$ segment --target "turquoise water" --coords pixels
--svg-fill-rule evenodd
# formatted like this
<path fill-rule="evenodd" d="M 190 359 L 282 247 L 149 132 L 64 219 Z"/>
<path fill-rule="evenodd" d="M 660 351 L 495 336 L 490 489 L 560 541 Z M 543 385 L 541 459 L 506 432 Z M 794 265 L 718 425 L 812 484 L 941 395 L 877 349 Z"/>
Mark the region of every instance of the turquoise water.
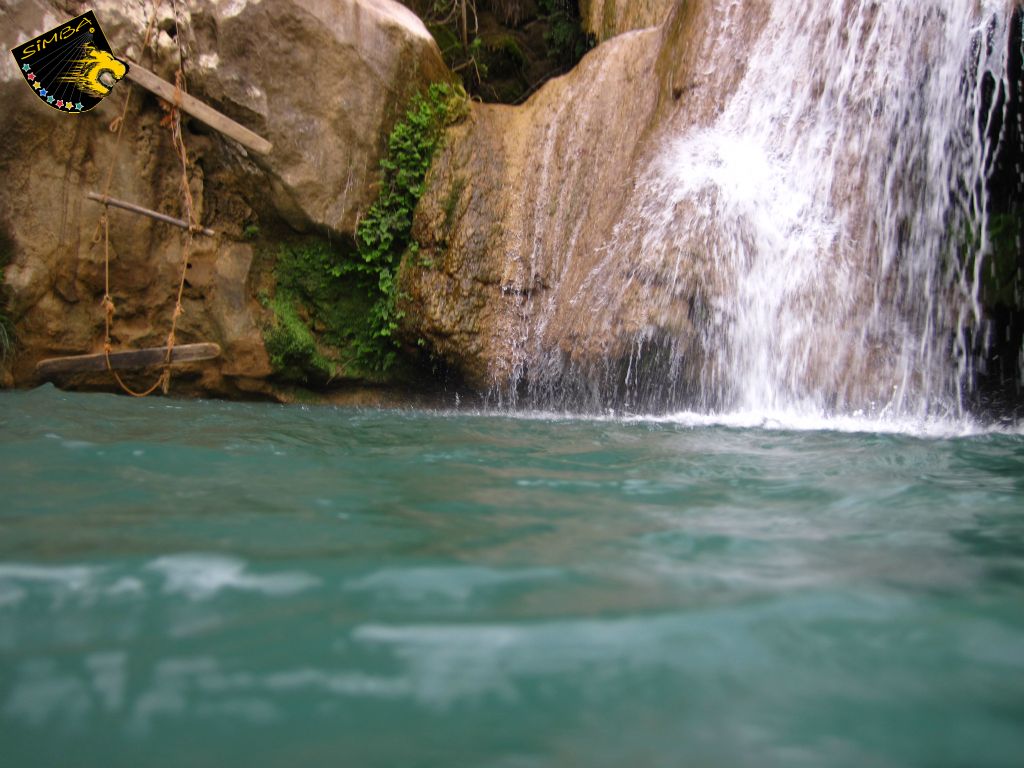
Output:
<path fill-rule="evenodd" d="M 1020 766 L 1024 751 L 1024 437 L 994 433 L 944 437 L 704 423 L 694 418 L 624 421 L 292 407 L 66 394 L 48 388 L 0 395 L 0 763 L 5 766 L 852 766 Z"/>

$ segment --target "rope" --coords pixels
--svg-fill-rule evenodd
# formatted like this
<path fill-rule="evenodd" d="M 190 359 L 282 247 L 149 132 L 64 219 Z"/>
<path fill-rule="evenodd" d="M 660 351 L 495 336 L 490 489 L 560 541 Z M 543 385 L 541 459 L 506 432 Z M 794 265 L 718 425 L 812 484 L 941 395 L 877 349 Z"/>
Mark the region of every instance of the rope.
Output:
<path fill-rule="evenodd" d="M 172 316 L 171 327 L 167 340 L 167 351 L 165 363 L 166 379 L 164 385 L 165 395 L 170 381 L 170 367 L 172 351 L 175 343 L 175 335 L 178 318 L 183 314 L 182 300 L 189 264 L 190 252 L 196 223 L 194 218 L 193 203 L 187 172 L 188 167 L 187 152 L 181 134 L 181 123 L 180 112 L 175 106 L 172 110 L 172 137 L 182 168 L 182 189 L 186 220 L 189 225 L 182 248 L 182 264 L 174 312 Z M 176 78 L 176 102 L 179 94 L 181 70 Z"/>
<path fill-rule="evenodd" d="M 166 342 L 166 353 L 162 370 L 156 381 L 145 390 L 137 391 L 128 386 L 113 367 L 110 360 L 112 348 L 111 336 L 115 307 L 110 294 L 109 263 L 109 240 L 108 205 L 105 201 L 93 242 L 98 242 L 100 228 L 102 228 L 104 247 L 104 296 L 102 301 L 105 317 L 104 355 L 107 368 L 123 391 L 134 397 L 143 398 L 161 388 L 164 394 L 168 394 L 171 377 L 171 365 L 178 319 L 184 313 L 182 302 L 194 231 L 199 228 L 194 215 L 194 204 L 188 180 L 188 163 L 187 152 L 181 132 L 181 120 L 178 106 L 183 90 L 183 68 L 184 54 L 177 29 L 177 7 L 174 3 L 174 16 L 176 36 L 179 40 L 179 66 L 175 80 L 175 102 L 171 107 L 169 115 L 172 141 L 182 169 L 181 185 L 183 204 L 189 226 L 182 249 L 182 268 L 170 328 Z M 109 129 L 117 134 L 113 157 L 103 188 L 104 201 L 108 198 L 112 179 L 132 91 L 129 87 L 120 115 L 111 122 Z M 160 3 L 156 0 L 142 46 L 143 52 L 149 49 Z"/>
<path fill-rule="evenodd" d="M 177 0 L 171 0 L 172 12 L 175 28 L 175 39 L 179 53 L 179 73 L 182 78 L 184 77 L 184 68 L 186 60 L 186 51 L 183 42 L 183 37 L 180 33 L 178 22 L 178 15 Z"/>
<path fill-rule="evenodd" d="M 115 306 L 110 295 L 109 280 L 109 230 L 108 219 L 105 212 L 101 215 L 101 224 L 104 236 L 105 278 L 105 290 L 102 303 L 105 313 L 105 328 L 104 357 L 108 370 L 125 393 L 138 398 L 146 397 L 162 385 L 166 387 L 169 383 L 169 369 L 166 365 L 159 378 L 147 389 L 143 391 L 135 391 L 125 383 L 113 367 L 110 361 L 111 343 L 111 331 L 115 310 Z"/>

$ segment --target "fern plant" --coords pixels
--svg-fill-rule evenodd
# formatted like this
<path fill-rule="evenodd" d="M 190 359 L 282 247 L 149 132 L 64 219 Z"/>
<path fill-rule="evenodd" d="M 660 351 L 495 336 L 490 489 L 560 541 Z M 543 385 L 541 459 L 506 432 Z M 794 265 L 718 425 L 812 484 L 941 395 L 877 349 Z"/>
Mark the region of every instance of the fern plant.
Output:
<path fill-rule="evenodd" d="M 378 371 L 385 371 L 393 365 L 398 345 L 396 334 L 402 315 L 396 307 L 397 293 L 397 270 L 402 257 L 412 244 L 411 230 L 414 210 L 424 190 L 424 181 L 435 153 L 442 141 L 445 128 L 461 120 L 468 112 L 468 99 L 462 87 L 444 83 L 434 83 L 425 93 L 414 97 L 404 119 L 397 124 L 389 136 L 387 156 L 381 161 L 381 184 L 378 198 L 361 221 L 357 231 L 357 258 L 336 264 L 332 271 L 336 277 L 354 275 L 373 299 L 368 318 L 368 333 L 357 351 L 361 362 Z"/>

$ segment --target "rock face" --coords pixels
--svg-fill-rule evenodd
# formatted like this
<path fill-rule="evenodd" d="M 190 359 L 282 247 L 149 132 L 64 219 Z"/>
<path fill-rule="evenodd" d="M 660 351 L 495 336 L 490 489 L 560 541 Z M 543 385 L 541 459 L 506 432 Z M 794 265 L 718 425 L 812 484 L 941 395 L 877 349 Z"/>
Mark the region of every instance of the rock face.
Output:
<path fill-rule="evenodd" d="M 225 349 L 221 360 L 184 370 L 175 389 L 222 395 L 272 391 L 271 371 L 262 341 L 262 311 L 249 285 L 256 249 L 243 233 L 313 231 L 351 240 L 360 214 L 374 200 L 378 165 L 390 129 L 412 95 L 429 82 L 449 76 L 430 34 L 410 11 L 390 0 L 200 0 L 178 5 L 177 24 L 169 2 L 161 5 L 151 52 L 140 51 L 150 9 L 107 0 L 87 4 L 24 0 L 0 7 L 0 43 L 5 50 L 92 7 L 117 55 L 137 60 L 172 83 L 182 50 L 188 92 L 274 143 L 271 154 L 257 158 L 187 115 L 182 122 L 190 159 L 189 182 L 200 223 L 219 232 L 217 238 L 195 238 L 177 341 L 215 341 Z M 91 113 L 68 117 L 38 103 L 9 58 L 0 70 L 3 188 L 0 192 L 0 238 L 10 262 L 6 270 L 8 302 L 20 349 L 11 370 L 14 385 L 31 385 L 35 362 L 42 357 L 98 351 L 102 343 L 103 245 L 96 238 L 101 207 L 85 198 L 87 191 L 101 190 L 111 167 L 110 195 L 181 217 L 181 171 L 159 101 L 135 85 L 120 147 L 108 129 L 129 89 L 127 81 Z M 183 238 L 179 230 L 111 208 L 110 221 L 111 289 L 116 307 L 114 346 L 127 348 L 163 344 L 168 330 L 181 264 Z M 109 388 L 106 377 L 70 383 Z"/>
<path fill-rule="evenodd" d="M 421 268 L 406 269 L 402 286 L 409 299 L 406 311 L 415 333 L 430 343 L 435 353 L 454 363 L 476 388 L 503 387 L 521 372 L 527 340 L 525 318 L 540 311 L 539 303 L 559 314 L 579 311 L 570 301 L 582 276 L 562 281 L 562 271 L 586 260 L 574 258 L 597 247 L 618 217 L 647 124 L 642 116 L 652 114 L 656 103 L 655 89 L 635 86 L 651 75 L 657 51 L 658 33 L 651 31 L 620 37 L 587 56 L 573 73 L 550 83 L 523 107 L 477 105 L 469 124 L 456 130 L 428 178 L 429 188 L 419 207 L 413 234 L 421 245 Z M 589 344 L 605 344 L 588 328 Z M 575 333 L 565 328 L 567 339 Z"/>
<path fill-rule="evenodd" d="M 619 35 L 588 54 L 574 71 L 549 83 L 521 108 L 476 104 L 471 121 L 452 135 L 428 178 L 428 189 L 417 211 L 414 235 L 421 244 L 420 259 L 406 264 L 402 274 L 407 338 L 424 344 L 479 389 L 515 399 L 521 385 L 543 386 L 557 378 L 563 388 L 584 380 L 611 391 L 634 355 L 638 338 L 657 344 L 662 337 L 693 340 L 691 321 L 700 281 L 678 281 L 678 264 L 635 258 L 618 264 L 606 263 L 612 241 L 630 236 L 619 227 L 665 125 L 680 119 L 695 125 L 713 116 L 716 102 L 708 94 L 728 94 L 733 75 L 699 83 L 694 72 L 708 42 L 691 33 L 709 22 L 710 4 L 680 3 L 665 26 Z M 650 287 L 671 281 L 680 286 L 681 294 L 663 302 L 651 301 Z M 535 370 L 538 364 L 580 374 L 567 377 L 554 370 Z M 609 294 L 605 283 L 609 275 L 621 289 Z M 566 401 L 580 402 L 577 393 L 562 390 Z M 700 365 L 696 348 L 692 363 Z"/>
<path fill-rule="evenodd" d="M 373 201 L 373 187 L 387 133 L 411 97 L 429 82 L 448 78 L 447 69 L 429 32 L 412 12 L 393 1 L 355 0 L 265 0 L 254 2 L 213 2 L 203 11 L 192 10 L 192 47 L 209 53 L 198 56 L 194 88 L 235 118 L 243 121 L 274 144 L 274 151 L 261 166 L 270 171 L 273 205 L 296 227 L 324 227 L 339 233 L 353 233 L 360 213 Z"/>
<path fill-rule="evenodd" d="M 584 28 L 595 35 L 599 40 L 605 40 L 622 33 L 643 28 L 657 26 L 664 22 L 672 10 L 675 4 L 674 0 L 581 0 L 580 4 L 581 18 Z"/>

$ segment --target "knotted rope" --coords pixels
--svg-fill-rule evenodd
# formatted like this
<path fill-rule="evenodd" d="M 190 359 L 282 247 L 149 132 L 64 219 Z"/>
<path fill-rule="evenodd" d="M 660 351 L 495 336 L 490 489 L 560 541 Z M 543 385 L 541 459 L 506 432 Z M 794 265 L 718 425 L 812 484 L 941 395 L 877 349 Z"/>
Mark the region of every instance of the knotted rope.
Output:
<path fill-rule="evenodd" d="M 176 33 L 179 43 L 179 67 L 175 79 L 175 103 L 171 105 L 167 117 L 176 154 L 180 161 L 182 174 L 181 183 L 183 205 L 189 227 L 183 244 L 181 273 L 169 331 L 166 340 L 166 352 L 162 369 L 156 381 L 145 390 L 135 390 L 126 384 L 111 364 L 110 355 L 112 348 L 112 328 L 116 309 L 110 293 L 110 269 L 108 204 L 109 194 L 132 92 L 132 87 L 128 88 L 120 115 L 111 122 L 109 129 L 117 134 L 113 156 L 103 188 L 103 208 L 93 241 L 98 242 L 101 228 L 104 246 L 104 295 L 101 303 L 105 317 L 104 355 L 107 368 L 123 391 L 134 397 L 146 397 L 160 387 L 165 395 L 170 387 L 172 357 L 175 344 L 177 323 L 184 311 L 182 303 L 194 231 L 199 228 L 194 216 L 194 205 L 188 178 L 188 157 L 181 131 L 180 102 L 184 90 L 183 71 L 184 54 L 177 28 L 177 8 L 175 3 L 173 8 Z M 149 49 L 160 4 L 159 0 L 154 5 L 142 45 L 143 52 Z"/>

